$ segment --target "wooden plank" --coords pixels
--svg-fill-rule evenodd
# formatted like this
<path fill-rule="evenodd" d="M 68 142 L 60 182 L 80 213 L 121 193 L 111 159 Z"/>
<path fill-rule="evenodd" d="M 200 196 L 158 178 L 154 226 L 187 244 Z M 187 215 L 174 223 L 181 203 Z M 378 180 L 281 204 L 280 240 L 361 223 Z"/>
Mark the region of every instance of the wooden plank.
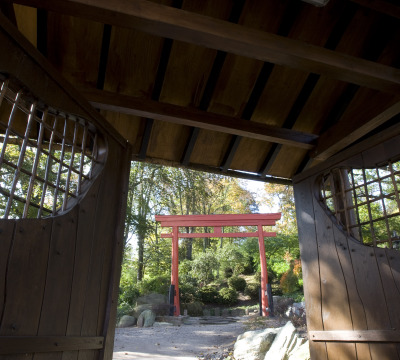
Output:
<path fill-rule="evenodd" d="M 43 302 L 38 331 L 38 336 L 65 336 L 67 327 L 69 313 L 71 290 L 72 286 L 77 229 L 78 207 L 76 206 L 64 215 L 54 217 L 53 222 L 50 247 Z M 33 360 L 55 359 L 61 359 L 62 353 L 57 354 L 35 354 Z"/>
<path fill-rule="evenodd" d="M 0 223 L 0 321 L 3 319 L 6 296 L 7 274 L 10 258 L 10 251 L 12 244 L 14 233 L 15 221 L 5 220 L 1 220 Z M 0 322 L 0 329 L 1 329 L 2 322 Z"/>
<path fill-rule="evenodd" d="M 368 330 L 365 311 L 362 300 L 358 292 L 351 259 L 349 247 L 348 243 L 354 241 L 354 240 L 348 238 L 343 231 L 336 226 L 332 224 L 337 252 L 345 280 L 349 300 L 353 330 Z M 369 344 L 357 343 L 356 348 L 358 358 L 367 360 L 371 359 Z"/>
<path fill-rule="evenodd" d="M 127 151 L 123 151 L 123 155 L 121 157 L 121 166 L 119 170 L 119 180 L 117 183 L 116 197 L 118 197 L 118 203 L 116 212 L 118 215 L 116 219 L 116 223 L 114 229 L 115 240 L 113 244 L 112 266 L 111 266 L 107 306 L 106 311 L 107 311 L 102 333 L 105 338 L 105 345 L 103 353 L 100 354 L 99 359 L 111 359 L 113 354 L 117 308 L 119 292 L 119 286 L 121 274 L 121 269 L 124 247 L 123 238 L 127 204 L 127 196 L 129 184 L 129 177 L 131 165 L 130 161 L 131 157 L 130 148 L 128 147 Z"/>
<path fill-rule="evenodd" d="M 268 33 L 259 31 L 216 19 L 142 0 L 129 1 L 121 0 L 110 3 L 106 0 L 72 0 L 68 1 L 42 0 L 17 0 L 18 3 L 64 13 L 114 25 L 138 29 L 156 35 L 183 41 L 244 56 L 287 66 L 336 78 L 345 81 L 387 92 L 400 94 L 400 70 L 311 45 L 299 41 Z"/>
<path fill-rule="evenodd" d="M 66 336 L 80 336 L 84 312 L 84 308 L 86 297 L 86 289 L 88 282 L 88 276 L 90 272 L 90 267 L 91 263 L 90 259 L 94 241 L 94 236 L 95 210 L 99 188 L 101 180 L 101 175 L 94 182 L 79 204 L 79 215 L 77 227 L 77 239 L 75 249 L 75 260 L 71 294 L 70 307 L 66 332 Z M 78 353 L 74 351 L 62 353 L 62 360 L 72 360 L 77 359 Z"/>
<path fill-rule="evenodd" d="M 374 249 L 367 246 L 363 245 L 356 241 L 350 241 L 349 247 L 357 290 L 364 306 L 368 329 L 373 330 L 392 330 L 390 321 L 389 312 L 385 299 L 384 289 L 381 276 L 375 255 Z M 398 359 L 398 356 L 395 344 L 383 344 L 375 343 L 370 345 L 371 359 L 378 359 L 385 358 L 390 359 Z"/>
<path fill-rule="evenodd" d="M 63 110 L 86 117 L 96 124 L 96 126 L 104 131 L 117 140 L 122 146 L 126 146 L 126 142 L 123 139 L 110 124 L 108 124 L 74 87 L 69 84 L 59 73 L 34 47 L 22 34 L 18 32 L 15 28 L 4 15 L 0 13 L 0 51 L 8 56 L 0 57 L 0 66 L 3 71 L 18 75 L 19 79 L 40 99 L 50 105 Z"/>
<path fill-rule="evenodd" d="M 6 301 L 3 305 L 3 314 L 0 332 L 1 336 L 13 335 L 30 336 L 37 334 L 41 312 L 45 285 L 52 221 L 48 219 L 36 220 L 38 219 L 23 219 L 15 222 L 8 220 L 10 224 L 15 224 L 15 233 L 10 232 L 10 229 L 5 228 L 5 232 L 12 240 L 12 247 L 8 255 L 6 278 L 5 288 L 6 296 L 1 299 Z"/>
<path fill-rule="evenodd" d="M 28 353 L 41 352 L 41 353 L 48 352 L 58 352 L 72 350 L 99 349 L 103 348 L 104 341 L 104 337 L 79 337 L 67 336 L 63 337 L 59 336 L 33 336 L 35 337 L 22 336 L 18 337 L 14 336 L 5 336 L 0 338 L 0 354 L 24 354 Z"/>
<path fill-rule="evenodd" d="M 321 291 L 321 280 L 319 272 L 319 252 L 315 224 L 313 203 L 311 199 L 314 195 L 313 189 L 314 181 L 305 181 L 294 185 L 294 192 L 296 208 L 296 214 L 299 232 L 300 252 L 302 263 L 302 268 L 307 318 L 307 325 L 308 331 L 323 330 L 322 312 L 321 301 L 322 296 Z M 310 354 L 312 359 L 324 360 L 328 360 L 326 345 L 323 343 L 310 342 Z"/>
<path fill-rule="evenodd" d="M 318 200 L 313 196 L 316 233 L 319 257 L 318 259 L 321 282 L 321 303 L 323 330 L 334 330 L 338 329 L 349 330 L 353 330 L 353 326 L 349 299 L 347 285 L 345 280 L 344 271 L 340 262 L 334 238 L 333 227 L 334 225 L 321 206 Z M 357 357 L 356 349 L 354 344 L 334 344 L 326 343 L 328 357 L 330 360 L 353 359 Z"/>
<path fill-rule="evenodd" d="M 391 249 L 387 249 L 386 252 L 387 257 L 392 275 L 394 280 L 397 291 L 400 291 L 400 254 L 398 251 Z M 400 354 L 400 345 L 397 346 L 399 352 Z"/>
<path fill-rule="evenodd" d="M 344 115 L 342 120 L 320 136 L 317 142 L 317 146 L 311 153 L 312 158 L 319 160 L 325 160 L 336 153 L 342 150 L 389 120 L 400 113 L 400 102 L 391 100 L 387 106 L 388 101 L 384 97 L 385 94 L 373 94 L 368 93 L 368 97 L 370 101 L 359 103 L 358 110 L 350 107 Z"/>
<path fill-rule="evenodd" d="M 163 103 L 151 100 L 146 100 L 129 96 L 92 89 L 93 90 L 81 90 L 81 92 L 95 108 L 143 117 L 150 118 L 181 125 L 192 126 L 203 129 L 221 132 L 265 141 L 269 141 L 293 146 L 306 149 L 313 149 L 312 142 L 318 139 L 316 135 L 285 129 L 256 122 L 251 122 L 233 117 L 211 113 L 193 108 L 186 107 Z"/>
<path fill-rule="evenodd" d="M 386 141 L 390 140 L 394 138 L 400 134 L 400 124 L 395 124 L 389 128 L 380 132 L 380 133 L 361 142 L 335 155 L 323 162 L 321 162 L 309 169 L 298 175 L 294 177 L 294 182 L 300 182 L 305 179 L 313 175 L 320 173 L 326 169 L 337 165 L 353 157 Z"/>
<path fill-rule="evenodd" d="M 223 173 L 219 167 L 213 166 L 203 165 L 190 163 L 189 165 L 184 167 L 180 162 L 157 158 L 146 157 L 146 162 L 150 163 L 155 164 L 180 168 L 187 168 L 192 169 L 197 171 L 201 171 L 239 178 L 257 181 L 269 183 L 273 183 L 287 185 L 292 185 L 292 181 L 287 178 L 271 177 L 273 176 L 262 177 L 255 173 L 247 173 L 242 171 L 228 170 L 227 172 Z M 136 156 L 132 154 L 132 161 L 143 161 Z"/>
<path fill-rule="evenodd" d="M 258 237 L 258 233 L 256 232 L 245 232 L 241 233 L 239 232 L 237 233 L 179 233 L 178 236 L 180 238 L 208 238 L 217 237 L 219 238 L 224 237 L 228 238 L 245 237 Z M 263 236 L 266 237 L 276 237 L 276 232 L 263 232 Z M 169 234 L 161 234 L 161 238 L 172 238 L 173 235 L 171 233 Z"/>
<path fill-rule="evenodd" d="M 400 6 L 397 4 L 382 0 L 349 0 L 351 1 L 358 4 L 362 6 L 376 11 L 386 15 L 394 17 L 400 19 Z"/>
<path fill-rule="evenodd" d="M 345 343 L 348 342 L 400 342 L 400 331 L 382 330 L 356 330 L 352 331 L 348 330 L 337 330 L 333 331 L 309 331 L 311 341 L 343 342 Z"/>

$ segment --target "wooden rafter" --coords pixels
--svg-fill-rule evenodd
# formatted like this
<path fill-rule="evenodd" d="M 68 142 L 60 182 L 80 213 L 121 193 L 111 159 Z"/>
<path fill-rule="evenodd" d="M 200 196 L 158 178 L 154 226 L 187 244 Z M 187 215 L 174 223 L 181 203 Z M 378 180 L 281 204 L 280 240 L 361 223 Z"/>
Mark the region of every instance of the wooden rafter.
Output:
<path fill-rule="evenodd" d="M 243 56 L 296 68 L 383 91 L 400 94 L 400 70 L 380 64 L 350 56 L 288 38 L 268 33 L 182 10 L 142 0 L 129 1 L 123 0 L 108 1 L 102 0 L 17 0 L 16 3 L 42 8 L 113 25 L 133 28 L 156 35 L 187 42 Z"/>
<path fill-rule="evenodd" d="M 312 152 L 312 157 L 318 160 L 325 160 L 329 157 L 337 153 L 361 138 L 395 116 L 400 114 L 400 102 L 398 102 L 378 114 L 379 115 L 374 116 L 367 121 L 363 119 L 362 123 L 360 120 L 354 119 L 354 121 L 347 121 L 345 127 L 343 122 L 339 122 L 320 136 L 317 146 Z"/>
<path fill-rule="evenodd" d="M 360 5 L 376 11 L 386 15 L 400 19 L 400 6 L 383 0 L 351 0 L 351 1 Z"/>
<path fill-rule="evenodd" d="M 203 111 L 193 108 L 189 108 L 170 104 L 162 103 L 152 100 L 145 100 L 138 98 L 104 91 L 86 90 L 82 90 L 81 92 L 95 108 L 164 121 L 177 124 L 196 127 L 208 130 L 217 131 L 234 135 L 238 135 L 250 138 L 289 145 L 305 149 L 311 149 L 314 147 L 313 142 L 317 139 L 316 135 L 301 132 L 248 121 L 232 117 L 220 115 Z"/>

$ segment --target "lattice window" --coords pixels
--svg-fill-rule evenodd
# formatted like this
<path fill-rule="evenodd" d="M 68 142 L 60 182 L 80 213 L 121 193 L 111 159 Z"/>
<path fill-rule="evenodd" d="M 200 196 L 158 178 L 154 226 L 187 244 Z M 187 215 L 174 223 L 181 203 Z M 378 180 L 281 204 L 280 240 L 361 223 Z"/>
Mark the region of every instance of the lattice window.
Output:
<path fill-rule="evenodd" d="M 332 170 L 329 174 L 325 174 L 320 181 L 320 189 L 319 194 L 320 200 L 325 206 L 336 218 L 337 222 L 343 226 L 347 233 L 366 245 L 400 249 L 400 160 L 384 164 L 372 169 L 354 169 L 344 168 Z"/>
<path fill-rule="evenodd" d="M 91 179 L 93 167 L 96 161 L 97 151 L 97 137 L 94 127 L 85 120 L 50 108 L 37 101 L 14 80 L 0 78 L 0 218 L 39 218 L 53 215 L 66 209 L 70 200 L 77 197 L 81 193 L 83 184 Z"/>

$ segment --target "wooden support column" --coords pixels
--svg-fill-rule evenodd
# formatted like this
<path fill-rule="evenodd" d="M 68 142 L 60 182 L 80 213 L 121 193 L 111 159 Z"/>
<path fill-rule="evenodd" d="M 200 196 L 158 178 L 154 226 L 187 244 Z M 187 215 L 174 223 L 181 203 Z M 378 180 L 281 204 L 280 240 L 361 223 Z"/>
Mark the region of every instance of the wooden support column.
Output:
<path fill-rule="evenodd" d="M 172 262 L 171 281 L 171 285 L 174 285 L 175 292 L 174 297 L 174 316 L 180 316 L 179 288 L 178 270 L 179 262 L 179 252 L 178 239 L 179 241 L 178 234 L 178 226 L 174 226 L 172 230 Z"/>
<path fill-rule="evenodd" d="M 262 312 L 262 316 L 268 316 L 269 312 L 267 311 L 268 305 L 267 287 L 268 279 L 265 248 L 264 239 L 263 229 L 262 225 L 258 225 L 258 229 L 259 251 L 260 255 L 261 273 L 261 298 Z"/>

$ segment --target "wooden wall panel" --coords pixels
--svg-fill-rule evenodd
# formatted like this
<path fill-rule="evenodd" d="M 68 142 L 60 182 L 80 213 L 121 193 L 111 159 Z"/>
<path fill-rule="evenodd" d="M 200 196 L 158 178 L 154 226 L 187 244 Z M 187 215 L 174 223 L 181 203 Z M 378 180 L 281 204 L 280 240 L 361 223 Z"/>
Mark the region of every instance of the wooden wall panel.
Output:
<path fill-rule="evenodd" d="M 378 337 L 392 331 L 397 332 L 400 327 L 400 251 L 392 249 L 374 248 L 362 244 L 347 235 L 329 212 L 323 208 L 316 196 L 318 176 L 333 165 L 328 163 L 324 169 L 322 164 L 318 166 L 320 171 L 296 182 L 294 186 L 303 274 L 307 316 L 308 331 L 323 330 L 321 333 L 332 331 L 349 331 L 357 334 L 358 330 L 371 334 L 373 341 L 353 342 L 336 338 L 333 342 L 311 341 L 310 348 L 313 359 L 330 358 L 328 359 L 390 360 L 400 359 L 399 343 L 378 341 Z M 367 149 L 363 143 L 359 154 L 350 148 L 348 158 L 344 157 L 342 161 L 334 165 L 338 167 L 347 164 L 354 166 L 371 165 L 389 160 L 396 154 L 400 154 L 400 142 L 389 139 L 386 143 L 378 144 L 373 148 Z"/>

